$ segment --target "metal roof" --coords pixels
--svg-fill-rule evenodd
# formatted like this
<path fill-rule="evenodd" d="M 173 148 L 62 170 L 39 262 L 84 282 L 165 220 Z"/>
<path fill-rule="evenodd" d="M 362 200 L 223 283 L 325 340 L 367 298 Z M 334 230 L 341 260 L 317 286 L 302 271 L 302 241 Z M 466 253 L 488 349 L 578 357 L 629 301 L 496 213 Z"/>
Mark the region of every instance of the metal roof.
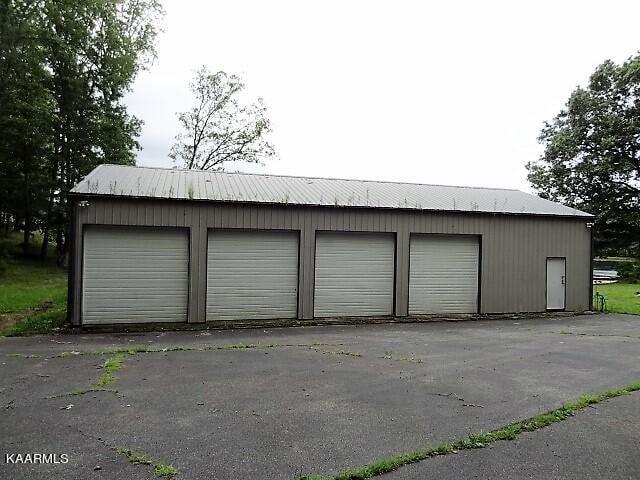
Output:
<path fill-rule="evenodd" d="M 417 184 L 373 181 L 233 173 L 126 166 L 105 164 L 97 167 L 70 191 L 75 194 L 125 197 L 281 204 L 319 206 L 354 207 L 474 212 L 591 217 L 587 213 L 516 190 L 506 189 Z"/>

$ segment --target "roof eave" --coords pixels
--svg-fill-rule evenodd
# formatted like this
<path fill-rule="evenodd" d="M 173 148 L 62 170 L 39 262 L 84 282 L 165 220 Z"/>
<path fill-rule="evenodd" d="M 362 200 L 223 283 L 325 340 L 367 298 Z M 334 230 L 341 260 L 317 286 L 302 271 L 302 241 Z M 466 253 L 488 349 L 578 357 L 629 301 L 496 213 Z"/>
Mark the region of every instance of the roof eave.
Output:
<path fill-rule="evenodd" d="M 495 212 L 483 210 L 427 209 L 423 208 L 355 205 L 342 205 L 301 203 L 267 202 L 260 202 L 236 200 L 207 199 L 189 198 L 156 197 L 129 195 L 103 194 L 84 192 L 75 192 L 71 191 L 68 195 L 72 197 L 86 197 L 106 199 L 132 200 L 141 201 L 169 201 L 239 205 L 269 206 L 307 208 L 341 208 L 364 209 L 392 211 L 443 213 L 495 215 L 521 216 L 582 219 L 592 219 L 596 216 L 585 212 L 580 212 L 580 214 L 562 214 L 527 212 Z"/>

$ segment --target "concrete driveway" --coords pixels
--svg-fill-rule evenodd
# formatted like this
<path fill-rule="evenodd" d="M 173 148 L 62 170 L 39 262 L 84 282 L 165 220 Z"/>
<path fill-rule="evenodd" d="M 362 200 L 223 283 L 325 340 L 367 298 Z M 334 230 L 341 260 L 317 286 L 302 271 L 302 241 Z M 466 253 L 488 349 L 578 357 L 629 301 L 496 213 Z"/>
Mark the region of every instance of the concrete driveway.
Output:
<path fill-rule="evenodd" d="M 581 395 L 640 381 L 640 317 L 621 315 L 587 315 L 574 317 L 352 326 L 307 327 L 284 329 L 128 334 L 84 334 L 64 336 L 0 339 L 0 454 L 0 478 L 26 479 L 153 478 L 153 466 L 134 464 L 113 449 L 122 446 L 159 464 L 176 466 L 182 479 L 292 479 L 309 474 L 328 475 L 421 447 L 456 440 L 472 433 L 491 430 L 560 406 Z M 400 469 L 379 478 L 640 478 L 640 392 L 603 402 L 553 426 L 479 449 L 433 458 Z M 113 348 L 155 351 L 126 354 L 114 381 L 100 390 L 69 396 L 64 394 L 95 385 L 105 370 L 97 368 L 114 355 L 103 353 Z M 5 464 L 5 453 L 67 454 L 68 464 Z"/>

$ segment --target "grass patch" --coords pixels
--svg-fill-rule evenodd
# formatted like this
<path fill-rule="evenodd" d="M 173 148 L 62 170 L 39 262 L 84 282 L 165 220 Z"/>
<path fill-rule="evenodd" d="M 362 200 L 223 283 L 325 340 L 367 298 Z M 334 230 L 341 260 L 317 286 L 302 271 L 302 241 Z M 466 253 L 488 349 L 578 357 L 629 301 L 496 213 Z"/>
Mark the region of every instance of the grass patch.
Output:
<path fill-rule="evenodd" d="M 50 333 L 64 326 L 66 320 L 67 274 L 66 270 L 56 266 L 52 259 L 41 261 L 35 258 L 21 256 L 22 233 L 12 233 L 8 235 L 0 235 L 0 250 L 7 258 L 0 258 L 1 267 L 0 272 L 0 335 L 11 336 L 20 336 Z M 31 254 L 35 254 L 39 251 L 40 235 L 34 235 Z"/>
<path fill-rule="evenodd" d="M 618 282 L 618 283 L 599 285 L 594 285 L 594 292 L 598 292 L 605 296 L 607 300 L 607 312 L 620 313 L 640 315 L 640 297 L 634 295 L 640 291 L 640 283 L 630 283 Z"/>
<path fill-rule="evenodd" d="M 58 294 L 50 303 L 46 304 L 41 308 L 37 308 L 19 315 L 16 323 L 7 327 L 0 332 L 0 335 L 11 337 L 16 336 L 25 336 L 43 334 L 47 334 L 58 331 L 65 328 L 67 311 L 66 308 L 66 291 Z"/>
<path fill-rule="evenodd" d="M 179 474 L 179 471 L 174 467 L 170 465 L 161 463 L 142 454 L 135 452 L 128 448 L 122 447 L 114 447 L 113 449 L 116 453 L 124 456 L 131 462 L 135 464 L 154 466 L 154 474 L 158 477 L 171 479 Z"/>
<path fill-rule="evenodd" d="M 523 432 L 529 432 L 541 429 L 565 420 L 588 406 L 640 390 L 640 381 L 624 387 L 606 390 L 597 394 L 584 395 L 573 401 L 565 404 L 559 408 L 522 421 L 513 423 L 489 432 L 469 435 L 469 436 L 455 442 L 418 449 L 412 452 L 379 460 L 355 469 L 343 472 L 330 476 L 304 476 L 299 480 L 363 480 L 394 471 L 405 465 L 418 462 L 439 455 L 447 455 L 461 450 L 483 448 L 494 442 L 514 439 Z"/>
<path fill-rule="evenodd" d="M 33 308 L 47 302 L 53 302 L 62 293 L 66 293 L 67 283 L 67 274 L 66 270 L 56 266 L 52 258 L 44 262 L 34 258 L 20 257 L 20 245 L 22 241 L 22 235 L 18 233 L 12 233 L 8 235 L 0 235 L 0 251 L 6 251 L 10 256 L 6 261 L 6 267 L 0 275 L 0 313 L 17 312 Z M 39 239 L 34 237 L 34 249 L 39 252 Z"/>

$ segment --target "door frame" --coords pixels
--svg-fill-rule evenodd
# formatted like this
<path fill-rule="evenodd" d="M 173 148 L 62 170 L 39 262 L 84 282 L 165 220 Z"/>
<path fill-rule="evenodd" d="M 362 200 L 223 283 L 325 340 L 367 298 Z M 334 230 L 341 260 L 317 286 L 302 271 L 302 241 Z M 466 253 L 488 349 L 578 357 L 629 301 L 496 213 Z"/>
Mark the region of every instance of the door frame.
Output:
<path fill-rule="evenodd" d="M 545 311 L 565 311 L 567 302 L 566 290 L 567 282 L 567 257 L 563 256 L 547 256 L 545 259 Z M 563 287 L 563 308 L 548 308 L 548 261 L 551 259 L 560 259 L 564 261 L 564 272 L 563 276 L 564 280 Z"/>

